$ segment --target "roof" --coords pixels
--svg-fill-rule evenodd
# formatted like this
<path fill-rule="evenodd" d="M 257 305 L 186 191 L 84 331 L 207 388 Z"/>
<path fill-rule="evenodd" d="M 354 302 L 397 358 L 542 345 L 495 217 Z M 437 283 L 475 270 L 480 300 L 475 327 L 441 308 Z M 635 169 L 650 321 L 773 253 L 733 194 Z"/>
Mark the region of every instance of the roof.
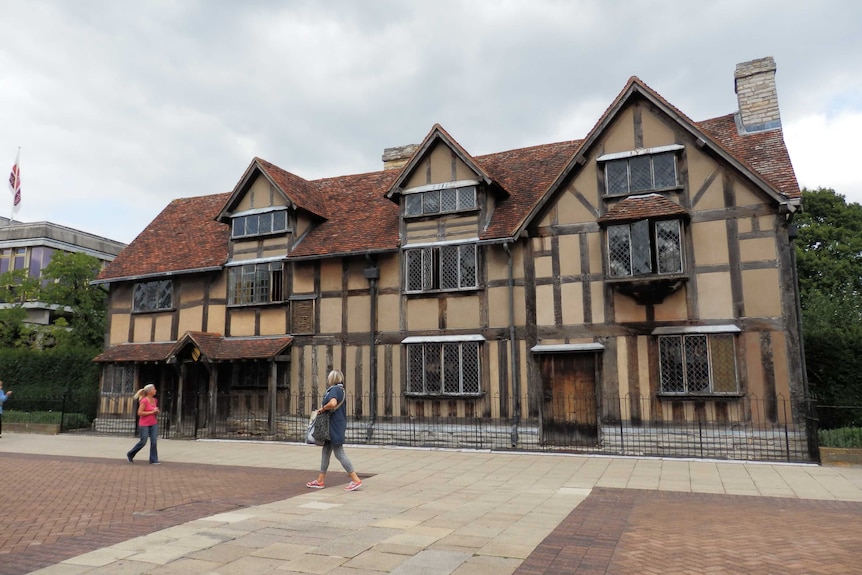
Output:
<path fill-rule="evenodd" d="M 293 338 L 289 336 L 268 337 L 262 336 L 238 337 L 223 337 L 220 333 L 204 332 L 188 332 L 179 339 L 170 351 L 169 355 L 177 355 L 187 344 L 192 344 L 199 349 L 204 359 L 211 361 L 250 359 L 272 359 L 286 349 L 292 343 Z"/>
<path fill-rule="evenodd" d="M 537 215 L 570 174 L 579 169 L 592 144 L 632 98 L 645 98 L 675 120 L 684 130 L 733 165 L 778 202 L 802 197 L 780 129 L 743 135 L 738 132 L 733 114 L 698 122 L 691 120 L 639 79 L 633 76 L 584 139 L 553 143 L 471 157 L 440 125 L 435 125 L 406 165 L 401 170 L 388 170 L 307 181 L 260 158 L 254 158 L 232 193 L 174 200 L 101 274 L 97 281 L 110 281 L 219 268 L 228 260 L 229 226 L 216 220 L 235 201 L 257 171 L 266 176 L 296 206 L 318 216 L 316 224 L 285 255 L 286 259 L 307 259 L 400 250 L 400 206 L 386 197 L 409 175 L 424 150 L 440 141 L 449 146 L 500 192 L 495 209 L 479 239 L 491 241 L 515 238 Z M 616 206 L 616 215 L 642 205 L 638 201 Z"/>
<path fill-rule="evenodd" d="M 630 222 L 650 218 L 659 218 L 688 217 L 687 211 L 679 205 L 656 192 L 642 195 L 626 197 L 613 205 L 606 214 L 598 219 L 598 223 L 617 223 Z"/>
<path fill-rule="evenodd" d="M 171 350 L 175 344 L 174 342 L 158 342 L 156 343 L 123 343 L 109 347 L 102 353 L 96 357 L 93 361 L 100 362 L 151 362 L 163 361 L 167 358 Z"/>
<path fill-rule="evenodd" d="M 224 337 L 219 333 L 196 332 L 188 332 L 175 342 L 141 343 L 124 343 L 111 346 L 93 360 L 97 362 L 160 362 L 180 353 L 185 346 L 191 344 L 199 349 L 204 359 L 211 361 L 223 361 L 247 359 L 268 360 L 282 353 L 292 343 L 293 338 L 289 336 L 267 337 Z"/>
<path fill-rule="evenodd" d="M 127 279 L 220 267 L 227 261 L 228 253 L 229 226 L 214 219 L 231 194 L 224 193 L 213 195 L 179 199 L 173 201 L 97 276 L 97 281 L 106 280 Z"/>

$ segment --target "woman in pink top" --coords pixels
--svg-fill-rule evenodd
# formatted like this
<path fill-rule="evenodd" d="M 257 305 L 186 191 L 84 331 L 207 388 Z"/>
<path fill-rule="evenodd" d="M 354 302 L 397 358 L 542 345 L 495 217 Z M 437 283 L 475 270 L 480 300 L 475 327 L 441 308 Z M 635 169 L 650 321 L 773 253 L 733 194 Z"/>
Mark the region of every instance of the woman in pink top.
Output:
<path fill-rule="evenodd" d="M 156 391 L 154 384 L 150 383 L 134 394 L 134 398 L 138 400 L 138 407 L 137 414 L 139 419 L 138 421 L 139 441 L 127 454 L 127 460 L 131 465 L 135 456 L 146 444 L 149 438 L 150 444 L 149 464 L 159 464 L 157 449 L 157 436 L 158 428 L 157 415 L 159 411 L 155 397 Z"/>

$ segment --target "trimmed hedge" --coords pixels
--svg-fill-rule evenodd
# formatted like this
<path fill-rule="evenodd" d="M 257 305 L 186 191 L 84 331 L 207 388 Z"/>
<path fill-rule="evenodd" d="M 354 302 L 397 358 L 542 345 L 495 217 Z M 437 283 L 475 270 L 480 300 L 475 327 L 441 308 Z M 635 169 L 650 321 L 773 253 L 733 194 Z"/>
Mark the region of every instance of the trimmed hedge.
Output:
<path fill-rule="evenodd" d="M 4 383 L 4 391 L 14 391 L 3 408 L 21 411 L 40 411 L 45 409 L 46 398 L 55 398 L 61 401 L 56 408 L 64 407 L 66 412 L 77 412 L 91 418 L 95 417 L 98 404 L 99 382 L 99 365 L 92 361 L 101 350 L 88 348 L 35 351 L 24 349 L 0 349 L 0 376 Z"/>

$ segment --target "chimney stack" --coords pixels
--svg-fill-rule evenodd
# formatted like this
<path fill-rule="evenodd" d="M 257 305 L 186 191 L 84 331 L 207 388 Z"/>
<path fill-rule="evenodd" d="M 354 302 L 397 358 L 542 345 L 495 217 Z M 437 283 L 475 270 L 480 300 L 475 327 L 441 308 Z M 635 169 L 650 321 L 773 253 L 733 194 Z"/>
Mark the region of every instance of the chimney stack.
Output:
<path fill-rule="evenodd" d="M 385 148 L 382 158 L 384 165 L 384 170 L 399 169 L 405 165 L 419 147 L 415 144 L 386 148 Z"/>
<path fill-rule="evenodd" d="M 741 133 L 761 132 L 781 127 L 775 80 L 776 63 L 772 57 L 763 58 L 737 64 L 734 76 L 735 80 L 735 91 L 738 98 L 739 112 L 737 116 L 737 124 Z"/>

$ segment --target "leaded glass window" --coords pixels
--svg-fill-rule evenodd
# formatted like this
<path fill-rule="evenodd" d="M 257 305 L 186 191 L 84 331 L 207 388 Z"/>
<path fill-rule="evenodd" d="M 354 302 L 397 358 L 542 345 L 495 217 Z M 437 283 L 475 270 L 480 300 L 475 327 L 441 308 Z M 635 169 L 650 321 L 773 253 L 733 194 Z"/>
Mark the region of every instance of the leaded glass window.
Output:
<path fill-rule="evenodd" d="M 154 311 L 169 310 L 173 308 L 172 295 L 172 280 L 160 280 L 158 281 L 145 282 L 135 283 L 133 291 L 133 311 L 138 312 L 149 312 Z"/>
<path fill-rule="evenodd" d="M 407 393 L 412 395 L 453 396 L 476 395 L 480 394 L 480 360 L 479 353 L 480 347 L 478 342 L 427 342 L 406 345 L 408 373 Z"/>
<path fill-rule="evenodd" d="M 733 334 L 693 334 L 687 335 L 659 336 L 658 340 L 661 383 L 661 392 L 672 394 L 692 394 L 696 395 L 730 393 L 735 393 L 739 391 L 734 338 Z"/>
<path fill-rule="evenodd" d="M 477 249 L 475 244 L 462 244 L 458 245 L 431 246 L 404 250 L 405 270 L 405 292 L 418 292 L 444 290 L 455 290 L 472 289 L 477 287 Z"/>
<path fill-rule="evenodd" d="M 605 169 L 606 191 L 608 195 L 615 195 L 644 192 L 679 186 L 676 167 L 676 155 L 672 152 L 662 152 L 664 153 L 637 155 L 627 158 L 612 160 L 605 163 Z"/>
<path fill-rule="evenodd" d="M 477 202 L 476 186 L 465 186 L 454 188 L 448 188 L 441 190 L 434 190 L 405 194 L 404 199 L 404 216 L 411 216 L 430 215 L 455 212 L 476 209 Z"/>
<path fill-rule="evenodd" d="M 230 268 L 228 278 L 228 305 L 235 305 L 276 302 L 283 301 L 283 267 L 281 262 L 258 264 L 249 264 Z"/>
<path fill-rule="evenodd" d="M 681 228 L 679 220 L 640 220 L 632 223 L 608 226 L 607 231 L 609 274 L 612 278 L 636 276 L 651 274 L 669 274 L 682 273 L 683 269 Z"/>
<path fill-rule="evenodd" d="M 280 210 L 234 217 L 232 220 L 232 237 L 236 238 L 249 237 L 261 235 L 268 235 L 287 231 L 287 211 L 282 209 Z"/>

